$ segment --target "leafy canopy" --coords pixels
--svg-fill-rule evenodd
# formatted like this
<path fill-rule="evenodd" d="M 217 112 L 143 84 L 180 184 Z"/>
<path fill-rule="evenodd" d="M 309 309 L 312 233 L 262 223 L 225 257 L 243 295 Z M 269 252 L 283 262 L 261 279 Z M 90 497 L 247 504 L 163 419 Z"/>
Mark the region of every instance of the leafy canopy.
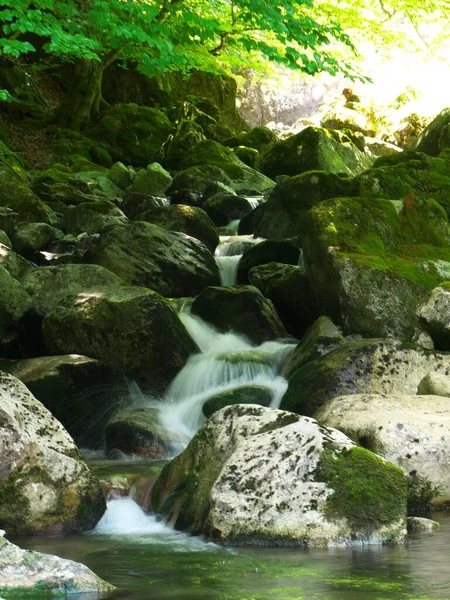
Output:
<path fill-rule="evenodd" d="M 165 70 L 189 70 L 193 68 L 214 71 L 224 68 L 245 67 L 250 55 L 262 55 L 273 61 L 312 74 L 325 70 L 333 74 L 340 71 L 352 78 L 356 73 L 349 63 L 337 59 L 331 50 L 332 44 L 340 44 L 354 51 L 351 39 L 332 18 L 320 19 L 315 12 L 313 0 L 35 0 L 0 0 L 0 25 L 3 34 L 0 40 L 0 55 L 17 58 L 36 50 L 30 33 L 44 40 L 43 51 L 61 57 L 109 62 L 118 57 L 137 61 L 140 70 L 149 75 Z"/>

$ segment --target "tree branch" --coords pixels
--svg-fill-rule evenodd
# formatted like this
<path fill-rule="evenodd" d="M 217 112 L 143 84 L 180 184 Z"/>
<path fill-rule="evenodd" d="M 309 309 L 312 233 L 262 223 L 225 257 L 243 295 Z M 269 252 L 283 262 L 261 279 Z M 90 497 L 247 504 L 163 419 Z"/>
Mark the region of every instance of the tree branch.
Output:
<path fill-rule="evenodd" d="M 169 2 L 165 2 L 164 5 L 156 17 L 156 20 L 159 22 L 163 21 L 168 14 L 169 14 L 171 9 L 174 5 L 182 3 L 185 0 L 170 0 Z"/>
<path fill-rule="evenodd" d="M 378 0 L 381 8 L 384 14 L 385 14 L 391 19 L 393 18 L 396 13 L 396 10 L 393 10 L 393 12 L 390 12 L 386 7 L 384 3 L 384 0 Z"/>

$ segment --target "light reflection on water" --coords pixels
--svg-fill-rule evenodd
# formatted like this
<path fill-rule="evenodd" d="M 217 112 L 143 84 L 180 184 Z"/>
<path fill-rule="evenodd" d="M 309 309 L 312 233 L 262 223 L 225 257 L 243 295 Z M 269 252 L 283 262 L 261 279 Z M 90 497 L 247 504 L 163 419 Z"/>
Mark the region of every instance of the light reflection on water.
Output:
<path fill-rule="evenodd" d="M 20 538 L 17 542 L 23 547 L 49 552 L 83 562 L 103 578 L 122 589 L 113 597 L 117 600 L 309 600 L 413 600 L 450 599 L 450 513 L 438 513 L 433 516 L 441 523 L 441 530 L 435 534 L 413 536 L 407 545 L 398 547 L 344 548 L 325 550 L 250 548 L 232 549 L 222 548 L 185 535 L 165 530 L 164 526 L 156 523 L 154 532 L 134 534 L 127 536 L 115 534 L 91 534 L 83 536 Z"/>

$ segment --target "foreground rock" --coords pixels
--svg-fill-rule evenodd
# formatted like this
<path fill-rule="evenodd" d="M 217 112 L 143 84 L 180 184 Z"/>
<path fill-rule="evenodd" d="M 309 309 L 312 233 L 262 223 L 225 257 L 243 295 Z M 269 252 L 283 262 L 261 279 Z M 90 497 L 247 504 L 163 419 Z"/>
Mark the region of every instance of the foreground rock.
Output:
<path fill-rule="evenodd" d="M 427 482 L 435 489 L 430 500 L 439 504 L 450 500 L 450 449 L 448 443 L 450 432 L 450 399 L 437 396 L 423 396 L 356 394 L 336 398 L 325 404 L 316 414 L 317 421 L 328 427 L 335 427 L 350 437 L 354 442 L 367 448 L 402 468 L 407 475 L 416 479 L 416 486 L 420 488 Z M 413 492 L 420 502 L 421 490 L 417 489 Z"/>
<path fill-rule="evenodd" d="M 102 287 L 83 293 L 57 307 L 44 318 L 42 328 L 44 340 L 49 352 L 68 354 L 76 353 L 95 358 L 124 374 L 136 379 L 148 389 L 161 393 L 183 366 L 189 355 L 196 351 L 197 347 L 169 303 L 157 293 L 145 288 L 131 287 L 103 288 Z"/>
<path fill-rule="evenodd" d="M 0 536 L 0 595 L 8 597 L 41 597 L 62 596 L 86 593 L 111 593 L 115 588 L 98 577 L 83 564 L 60 558 L 56 556 L 22 549 Z"/>
<path fill-rule="evenodd" d="M 0 527 L 6 529 L 12 534 L 59 533 L 82 532 L 93 528 L 105 511 L 105 500 L 98 482 L 87 467 L 73 441 L 62 426 L 41 403 L 37 401 L 21 382 L 9 374 L 0 373 L 0 453 L 1 459 L 0 482 Z"/>
<path fill-rule="evenodd" d="M 450 350 L 450 282 L 446 281 L 434 289 L 430 293 L 417 308 L 417 314 L 422 326 L 432 338 L 437 349 L 444 350 Z"/>
<path fill-rule="evenodd" d="M 397 341 L 374 339 L 352 341 L 341 344 L 338 348 L 318 359 L 299 365 L 294 360 L 291 369 L 287 374 L 289 381 L 288 389 L 282 400 L 281 408 L 302 414 L 314 416 L 316 410 L 328 401 L 338 396 L 353 394 L 387 394 L 391 395 L 408 394 L 416 394 L 419 383 L 430 371 L 446 375 L 450 372 L 450 356 L 425 350 Z"/>
<path fill-rule="evenodd" d="M 405 535 L 406 501 L 406 479 L 401 470 L 366 450 L 354 446 L 348 438 L 338 431 L 321 427 L 312 419 L 254 405 L 235 405 L 216 412 L 194 437 L 187 449 L 164 468 L 153 490 L 152 503 L 154 510 L 163 515 L 178 528 L 196 534 L 202 534 L 225 544 L 300 545 L 326 545 L 401 541 Z"/>

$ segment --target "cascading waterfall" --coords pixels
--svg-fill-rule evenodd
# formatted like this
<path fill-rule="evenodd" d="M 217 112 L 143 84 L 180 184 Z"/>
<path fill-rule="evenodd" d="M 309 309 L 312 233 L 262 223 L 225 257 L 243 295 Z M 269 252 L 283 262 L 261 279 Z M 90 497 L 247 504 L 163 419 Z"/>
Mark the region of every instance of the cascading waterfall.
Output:
<path fill-rule="evenodd" d="M 293 342 L 266 342 L 259 346 L 254 346 L 245 338 L 234 333 L 220 333 L 200 318 L 187 312 L 180 313 L 180 317 L 188 331 L 201 349 L 201 353 L 191 356 L 184 367 L 172 382 L 165 394 L 164 403 L 159 405 L 159 418 L 161 426 L 168 432 L 168 436 L 173 442 L 173 452 L 181 452 L 205 420 L 202 409 L 206 400 L 221 393 L 248 385 L 259 385 L 269 390 L 272 397 L 270 406 L 278 408 L 282 397 L 287 388 L 287 381 L 278 374 L 295 346 Z"/>
<path fill-rule="evenodd" d="M 215 254 L 215 258 L 219 268 L 221 283 L 222 286 L 231 286 L 236 284 L 239 262 L 244 252 L 252 246 L 265 240 L 262 238 L 255 238 L 251 235 L 243 235 L 239 236 L 220 236 L 220 243 L 216 249 Z"/>

